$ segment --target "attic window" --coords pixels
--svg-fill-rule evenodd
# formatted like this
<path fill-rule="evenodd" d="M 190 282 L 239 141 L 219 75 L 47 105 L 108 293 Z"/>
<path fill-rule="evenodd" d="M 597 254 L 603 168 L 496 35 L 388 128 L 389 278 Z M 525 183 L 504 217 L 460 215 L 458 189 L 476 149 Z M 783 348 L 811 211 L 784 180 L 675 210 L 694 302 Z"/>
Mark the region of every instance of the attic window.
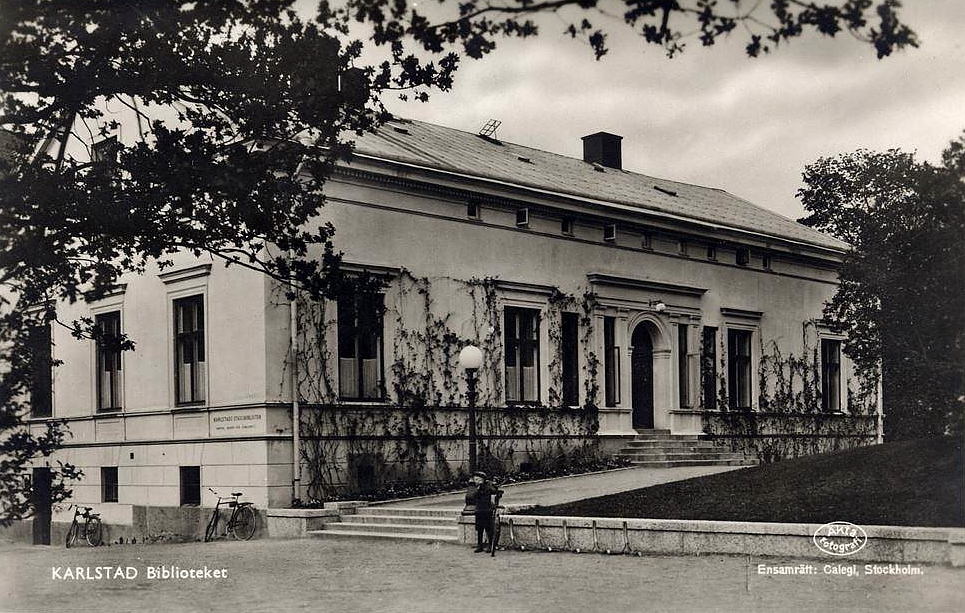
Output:
<path fill-rule="evenodd" d="M 523 228 L 528 227 L 529 223 L 529 212 L 528 208 L 521 208 L 516 210 L 516 223 L 517 227 Z"/>
<path fill-rule="evenodd" d="M 652 241 L 652 236 L 648 231 L 642 235 L 641 240 L 641 248 L 645 250 L 653 250 Z"/>
<path fill-rule="evenodd" d="M 739 247 L 736 251 L 736 262 L 738 265 L 745 266 L 749 263 L 749 249 L 745 247 Z"/>
<path fill-rule="evenodd" d="M 531 164 L 533 163 L 530 158 L 522 156 L 517 156 L 517 159 L 522 162 L 526 163 Z"/>
<path fill-rule="evenodd" d="M 616 242 L 617 229 L 616 224 L 607 224 L 604 228 L 604 241 L 609 242 Z"/>
<path fill-rule="evenodd" d="M 399 133 L 409 135 L 410 133 L 408 129 L 399 127 L 393 127 L 393 130 Z"/>
<path fill-rule="evenodd" d="M 717 261 L 717 251 L 715 245 L 708 245 L 706 251 L 706 256 L 708 260 Z"/>
<path fill-rule="evenodd" d="M 467 217 L 470 219 L 479 220 L 481 217 L 480 211 L 480 207 L 478 203 L 473 201 L 467 202 Z"/>
<path fill-rule="evenodd" d="M 766 270 L 770 270 L 771 268 L 771 258 L 769 254 L 764 254 L 762 257 L 762 268 Z"/>
<path fill-rule="evenodd" d="M 561 222 L 561 230 L 562 234 L 569 236 L 573 236 L 574 232 L 574 222 L 572 218 L 563 218 Z"/>
<path fill-rule="evenodd" d="M 678 244 L 679 254 L 683 256 L 689 256 L 689 246 L 688 242 L 684 239 L 679 239 Z"/>
<path fill-rule="evenodd" d="M 654 185 L 653 188 L 658 191 L 665 194 L 674 197 L 678 196 L 676 191 L 669 190 L 656 185 Z"/>

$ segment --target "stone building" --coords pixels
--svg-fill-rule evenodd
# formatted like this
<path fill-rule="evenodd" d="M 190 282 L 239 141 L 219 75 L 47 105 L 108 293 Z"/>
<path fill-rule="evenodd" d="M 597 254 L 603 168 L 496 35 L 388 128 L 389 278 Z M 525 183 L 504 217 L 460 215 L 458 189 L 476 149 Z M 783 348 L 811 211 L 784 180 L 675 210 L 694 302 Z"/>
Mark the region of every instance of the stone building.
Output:
<path fill-rule="evenodd" d="M 64 365 L 54 371 L 50 394 L 37 391 L 32 429 L 51 417 L 66 420 L 72 435 L 57 457 L 81 467 L 85 478 L 74 487 L 74 501 L 96 503 L 108 522 L 129 523 L 214 504 L 213 491 L 240 491 L 260 509 L 328 496 L 340 488 L 379 488 L 395 480 L 450 479 L 467 467 L 466 379 L 455 358 L 464 344 L 477 344 L 485 355 L 478 376 L 480 462 L 516 470 L 559 459 L 612 453 L 643 429 L 667 430 L 673 435 L 704 435 L 737 452 L 764 459 L 872 443 L 880 433 L 878 386 L 874 373 L 858 373 L 841 351 L 842 338 L 820 322 L 822 303 L 832 295 L 845 244 L 724 191 L 641 175 L 621 168 L 621 137 L 603 132 L 583 137 L 583 159 L 571 158 L 440 126 L 394 119 L 376 134 L 359 137 L 352 162 L 340 165 L 327 184 L 323 221 L 334 223 L 347 270 L 382 280 L 379 292 L 321 304 L 289 303 L 280 287 L 256 273 L 183 254 L 172 268 L 130 277 L 105 299 L 63 308 L 62 317 L 91 316 L 107 330 L 122 330 L 137 342 L 136 351 L 117 355 L 55 329 L 38 337 Z M 297 443 L 292 430 L 292 381 L 297 382 L 301 426 Z"/>

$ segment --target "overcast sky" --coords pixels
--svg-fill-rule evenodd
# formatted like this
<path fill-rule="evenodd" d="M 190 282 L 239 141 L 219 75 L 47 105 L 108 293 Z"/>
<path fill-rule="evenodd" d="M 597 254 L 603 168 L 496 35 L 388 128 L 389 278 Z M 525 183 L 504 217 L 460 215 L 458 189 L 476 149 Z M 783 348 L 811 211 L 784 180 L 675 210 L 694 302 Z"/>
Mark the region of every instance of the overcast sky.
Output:
<path fill-rule="evenodd" d="M 531 41 L 500 41 L 497 50 L 482 61 L 464 60 L 451 93 L 435 93 L 428 104 L 385 101 L 395 114 L 475 132 L 490 118 L 501 120 L 500 139 L 576 157 L 582 154 L 580 137 L 603 129 L 623 136 L 623 164 L 627 170 L 723 189 L 795 219 L 804 212 L 795 197 L 803 167 L 817 158 L 860 148 L 917 150 L 921 159 L 937 161 L 945 145 L 965 129 L 965 0 L 911 0 L 901 14 L 918 34 L 922 46 L 878 61 L 872 48 L 845 34 L 835 39 L 808 36 L 759 59 L 748 59 L 743 50 L 746 38 L 740 35 L 707 49 L 692 41 L 681 56 L 669 60 L 657 46 L 647 46 L 618 20 L 609 24 L 609 54 L 597 62 L 587 46 L 561 35 L 564 23 L 555 16 L 543 21 L 542 35 Z"/>

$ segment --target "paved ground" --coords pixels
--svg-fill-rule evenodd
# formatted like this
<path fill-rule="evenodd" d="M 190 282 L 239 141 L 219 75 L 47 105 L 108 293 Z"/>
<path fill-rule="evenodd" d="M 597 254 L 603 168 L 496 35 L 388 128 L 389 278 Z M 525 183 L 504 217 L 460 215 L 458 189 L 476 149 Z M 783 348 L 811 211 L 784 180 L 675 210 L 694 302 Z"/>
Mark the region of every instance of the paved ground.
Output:
<path fill-rule="evenodd" d="M 372 540 L 319 540 L 305 539 L 101 547 L 70 549 L 21 546 L 0 546 L 0 611 L 246 611 L 459 612 L 514 613 L 518 612 L 757 611 L 872 611 L 876 612 L 965 611 L 965 570 L 925 566 L 923 576 L 888 577 L 819 575 L 806 577 L 757 576 L 756 564 L 788 561 L 722 556 L 680 557 L 635 557 L 564 553 L 500 552 L 495 559 L 474 554 L 465 546 L 412 543 L 389 543 Z M 138 579 L 82 580 L 53 579 L 52 568 L 108 566 L 137 567 Z M 162 580 L 145 578 L 147 566 L 227 568 L 228 579 Z"/>
<path fill-rule="evenodd" d="M 526 483 L 512 484 L 504 487 L 503 505 L 518 506 L 539 504 L 551 505 L 599 496 L 732 470 L 739 467 L 709 466 L 704 467 L 646 468 L 633 468 Z M 455 508 L 462 509 L 464 505 L 464 492 L 405 501 L 388 503 L 387 506 Z"/>

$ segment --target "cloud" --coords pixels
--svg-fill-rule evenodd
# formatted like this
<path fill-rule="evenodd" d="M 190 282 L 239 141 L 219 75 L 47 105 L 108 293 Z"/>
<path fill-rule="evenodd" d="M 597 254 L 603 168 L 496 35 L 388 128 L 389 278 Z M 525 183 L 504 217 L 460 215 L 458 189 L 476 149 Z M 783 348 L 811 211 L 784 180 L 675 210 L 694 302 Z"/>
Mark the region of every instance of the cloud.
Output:
<path fill-rule="evenodd" d="M 398 114 L 475 132 L 491 117 L 504 121 L 499 133 L 506 140 L 572 156 L 581 155 L 580 136 L 602 129 L 624 135 L 624 164 L 630 170 L 725 189 L 793 218 L 803 212 L 794 197 L 804 165 L 819 157 L 861 148 L 918 150 L 922 158 L 936 160 L 945 144 L 965 127 L 965 70 L 960 33 L 965 30 L 965 2 L 912 2 L 902 13 L 922 39 L 922 47 L 878 61 L 872 48 L 843 33 L 834 39 L 809 34 L 762 58 L 750 59 L 744 55 L 742 35 L 705 49 L 695 40 L 679 58 L 667 59 L 659 48 L 646 46 L 638 36 L 616 22 L 611 27 L 611 53 L 597 63 L 586 46 L 559 34 L 562 22 L 549 20 L 538 39 L 501 41 L 495 53 L 481 61 L 463 60 L 453 92 L 434 95 L 428 104 L 390 102 L 390 108 Z"/>

